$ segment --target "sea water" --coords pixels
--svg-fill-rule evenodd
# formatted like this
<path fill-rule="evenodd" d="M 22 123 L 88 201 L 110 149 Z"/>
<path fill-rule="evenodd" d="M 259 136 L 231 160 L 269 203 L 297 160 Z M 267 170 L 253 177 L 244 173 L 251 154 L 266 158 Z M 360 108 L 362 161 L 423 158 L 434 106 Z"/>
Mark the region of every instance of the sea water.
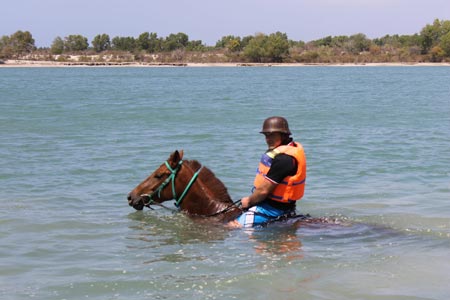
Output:
<path fill-rule="evenodd" d="M 450 69 L 445 67 L 358 67 L 171 68 L 0 68 L 0 299 L 449 299 L 450 261 Z M 232 198 L 236 200 L 249 194 L 258 160 L 266 147 L 264 139 L 259 133 L 263 120 L 273 114 L 287 117 L 294 138 L 303 144 L 309 161 L 305 196 L 298 205 L 298 212 L 330 219 L 330 225 L 291 226 L 272 226 L 251 230 L 230 230 L 220 225 L 197 222 L 176 211 L 172 203 L 154 210 L 134 211 L 126 202 L 127 193 L 169 157 L 171 151 L 184 149 L 185 159 L 196 159 L 211 169 L 226 185 Z"/>

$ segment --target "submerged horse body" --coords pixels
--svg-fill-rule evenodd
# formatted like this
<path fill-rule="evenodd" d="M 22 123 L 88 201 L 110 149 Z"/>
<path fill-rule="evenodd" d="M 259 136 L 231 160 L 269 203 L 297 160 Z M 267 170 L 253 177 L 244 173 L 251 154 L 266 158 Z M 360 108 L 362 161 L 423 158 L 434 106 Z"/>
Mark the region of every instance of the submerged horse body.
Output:
<path fill-rule="evenodd" d="M 183 151 L 175 151 L 170 155 L 169 159 L 165 162 L 148 177 L 130 192 L 128 196 L 128 204 L 137 210 L 170 200 L 175 200 L 175 205 L 182 211 L 191 216 L 199 216 L 206 217 L 238 227 L 238 223 L 235 221 L 243 212 L 237 202 L 233 202 L 224 184 L 208 168 L 203 166 L 197 160 L 183 160 Z M 281 219 L 293 218 L 300 221 L 311 221 L 310 217 L 300 216 L 283 216 Z"/>

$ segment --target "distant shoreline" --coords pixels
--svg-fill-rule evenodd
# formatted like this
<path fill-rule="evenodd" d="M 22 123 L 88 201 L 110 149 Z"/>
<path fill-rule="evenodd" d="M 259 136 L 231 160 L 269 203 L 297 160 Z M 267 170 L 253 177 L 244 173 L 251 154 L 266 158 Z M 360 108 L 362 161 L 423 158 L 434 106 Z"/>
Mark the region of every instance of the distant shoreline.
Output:
<path fill-rule="evenodd" d="M 22 60 L 6 60 L 0 63 L 0 68 L 5 67 L 300 67 L 323 66 L 343 67 L 348 66 L 368 66 L 372 67 L 381 66 L 444 66 L 449 67 L 450 63 L 410 63 L 412 62 L 404 63 L 399 62 L 397 63 L 154 63 L 132 62 L 66 62 L 44 61 Z"/>

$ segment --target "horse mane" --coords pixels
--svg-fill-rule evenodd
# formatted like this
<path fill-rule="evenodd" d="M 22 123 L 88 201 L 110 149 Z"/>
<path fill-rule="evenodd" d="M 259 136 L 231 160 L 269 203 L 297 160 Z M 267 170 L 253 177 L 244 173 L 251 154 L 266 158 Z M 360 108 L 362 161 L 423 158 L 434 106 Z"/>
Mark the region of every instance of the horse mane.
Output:
<path fill-rule="evenodd" d="M 217 200 L 224 203 L 233 202 L 230 196 L 226 187 L 222 181 L 216 177 L 214 173 L 208 168 L 204 165 L 199 175 L 199 177 L 205 185 L 207 185 L 210 190 L 217 196 Z M 187 163 L 193 170 L 197 170 L 201 168 L 202 164 L 196 160 L 188 160 Z"/>

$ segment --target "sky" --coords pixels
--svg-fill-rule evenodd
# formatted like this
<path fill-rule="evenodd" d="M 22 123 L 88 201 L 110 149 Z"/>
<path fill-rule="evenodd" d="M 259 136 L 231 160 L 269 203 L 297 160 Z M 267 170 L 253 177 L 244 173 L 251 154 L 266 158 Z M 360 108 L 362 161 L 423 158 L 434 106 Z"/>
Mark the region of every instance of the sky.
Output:
<path fill-rule="evenodd" d="M 0 36 L 10 35 L 19 30 L 31 32 L 37 47 L 50 47 L 56 37 L 64 38 L 69 35 L 78 34 L 86 36 L 90 43 L 96 35 L 106 33 L 112 38 L 116 36 L 132 36 L 137 38 L 142 32 L 155 32 L 160 37 L 165 37 L 172 33 L 182 32 L 188 35 L 190 40 L 200 40 L 208 46 L 214 46 L 223 36 L 232 35 L 242 37 L 259 33 L 269 34 L 279 31 L 286 34 L 291 40 L 308 42 L 328 36 L 349 35 L 362 33 L 371 39 L 395 34 L 404 35 L 419 33 L 425 25 L 432 24 L 435 19 L 450 20 L 450 0 L 222 0 L 68 0 L 3 0 L 0 6 Z"/>

